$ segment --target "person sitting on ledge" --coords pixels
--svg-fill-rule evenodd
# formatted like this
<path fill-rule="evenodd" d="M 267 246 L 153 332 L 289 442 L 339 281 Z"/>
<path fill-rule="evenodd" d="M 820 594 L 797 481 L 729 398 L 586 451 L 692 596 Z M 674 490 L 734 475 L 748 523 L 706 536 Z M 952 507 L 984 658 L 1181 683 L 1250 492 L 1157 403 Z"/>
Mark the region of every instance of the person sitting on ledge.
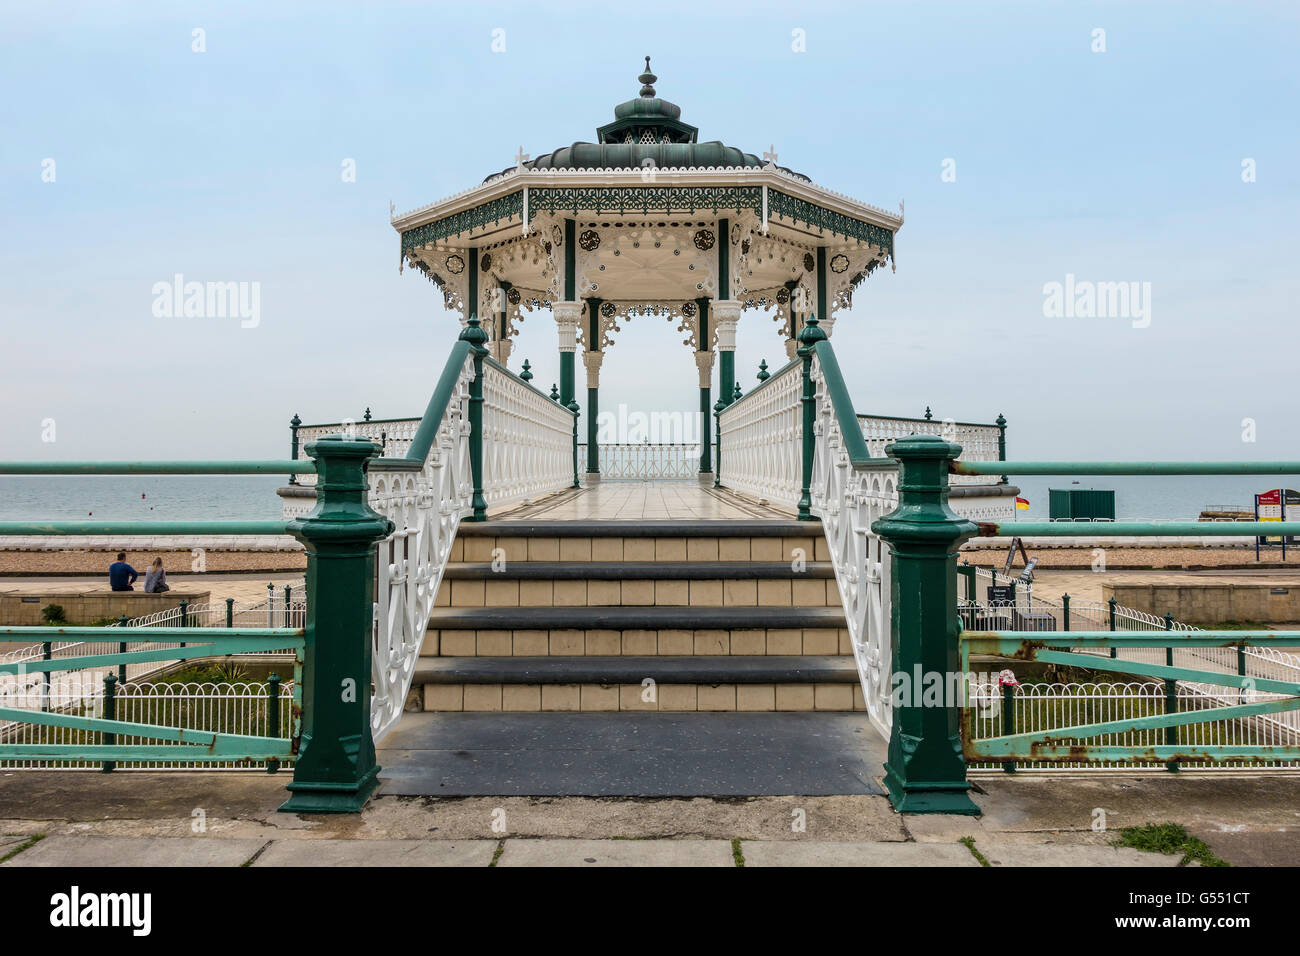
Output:
<path fill-rule="evenodd" d="M 170 590 L 169 586 L 166 581 L 166 577 L 161 557 L 157 557 L 146 573 L 146 579 L 144 589 L 145 593 L 162 593 Z"/>
<path fill-rule="evenodd" d="M 117 561 L 109 567 L 109 582 L 112 591 L 134 591 L 133 585 L 139 575 L 126 561 L 126 552 L 118 552 Z"/>

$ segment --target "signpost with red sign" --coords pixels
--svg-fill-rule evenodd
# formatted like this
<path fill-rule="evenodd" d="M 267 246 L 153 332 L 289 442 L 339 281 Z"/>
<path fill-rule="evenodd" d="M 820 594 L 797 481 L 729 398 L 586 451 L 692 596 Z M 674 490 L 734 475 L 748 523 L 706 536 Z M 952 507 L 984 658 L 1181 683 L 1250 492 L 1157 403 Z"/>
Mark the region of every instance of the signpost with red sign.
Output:
<path fill-rule="evenodd" d="M 1275 489 L 1254 495 L 1255 507 L 1255 520 L 1261 522 L 1286 521 L 1288 509 L 1300 509 L 1300 493 L 1292 489 Z M 1300 538 L 1293 536 L 1257 536 L 1256 541 L 1256 557 L 1258 561 L 1260 548 L 1280 547 L 1282 551 L 1282 560 L 1286 560 L 1286 550 L 1289 545 L 1293 547 L 1300 546 Z"/>

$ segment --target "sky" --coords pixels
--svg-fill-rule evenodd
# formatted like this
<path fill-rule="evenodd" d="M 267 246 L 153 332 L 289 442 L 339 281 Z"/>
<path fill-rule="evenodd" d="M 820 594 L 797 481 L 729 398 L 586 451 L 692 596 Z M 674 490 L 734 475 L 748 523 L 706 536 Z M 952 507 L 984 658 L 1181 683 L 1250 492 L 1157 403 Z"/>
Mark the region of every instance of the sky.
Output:
<path fill-rule="evenodd" d="M 1300 459 L 1295 376 L 1300 154 L 1300 5 L 1281 3 L 675 3 L 16 3 L 4 0 L 0 19 L 0 458 L 20 459 L 285 457 L 291 415 L 311 421 L 420 415 L 460 326 L 423 276 L 398 272 L 399 242 L 388 217 L 462 191 L 515 160 L 593 137 L 618 103 L 636 96 L 644 55 L 651 54 L 659 93 L 708 139 L 760 154 L 768 148 L 820 185 L 907 215 L 896 241 L 897 271 L 877 270 L 835 324 L 833 341 L 858 412 L 988 421 L 1005 413 L 1011 458 Z M 667 322 L 643 319 L 626 325 L 604 360 L 601 409 L 698 409 L 694 358 Z M 158 315 L 156 286 L 179 274 L 190 280 L 258 284 L 258 322 Z M 1150 313 L 1115 317 L 1051 313 L 1045 286 L 1075 282 L 1137 282 Z M 748 390 L 760 359 L 779 367 L 785 350 L 769 313 L 745 313 L 738 332 L 737 377 Z M 530 360 L 540 385 L 559 379 L 555 322 L 545 311 L 525 317 L 511 361 Z"/>

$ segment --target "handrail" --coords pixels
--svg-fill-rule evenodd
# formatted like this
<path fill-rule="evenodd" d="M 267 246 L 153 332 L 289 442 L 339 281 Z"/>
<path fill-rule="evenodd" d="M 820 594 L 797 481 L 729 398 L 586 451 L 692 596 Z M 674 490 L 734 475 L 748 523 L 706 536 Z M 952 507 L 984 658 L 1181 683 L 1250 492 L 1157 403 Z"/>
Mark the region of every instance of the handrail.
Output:
<path fill-rule="evenodd" d="M 1300 461 L 1263 462 L 1259 461 L 1233 462 L 1155 461 L 1103 462 L 1058 461 L 955 461 L 950 466 L 950 473 L 964 475 L 995 475 L 1010 474 L 1047 476 L 1096 475 L 1118 476 L 1125 475 L 1300 475 Z"/>
<path fill-rule="evenodd" d="M 1272 537 L 1300 535 L 1300 521 L 1268 522 L 1244 521 L 1221 522 L 1178 521 L 1168 522 L 1135 521 L 1104 522 L 1105 537 L 1129 536 L 1146 537 L 1171 536 L 1263 536 Z M 1045 522 L 978 522 L 978 534 L 983 537 L 1076 536 L 1097 536 L 1098 523 L 1071 521 L 1049 521 Z"/>
<path fill-rule="evenodd" d="M 0 475 L 192 475 L 242 475 L 294 473 L 299 474 L 316 473 L 315 463 L 312 459 L 292 460 L 251 460 L 237 461 L 223 460 L 201 461 L 68 461 L 64 462 L 20 461 L 0 462 Z"/>
<path fill-rule="evenodd" d="M 0 521 L 0 535 L 41 535 L 56 536 L 79 535 L 123 535 L 127 534 L 180 535 L 198 534 L 247 536 L 256 535 L 280 535 L 288 533 L 285 520 L 139 521 L 119 521 L 95 522 L 78 520 L 41 522 Z"/>
<path fill-rule="evenodd" d="M 946 424 L 960 426 L 995 429 L 1001 427 L 995 422 L 972 422 L 956 420 L 949 420 L 945 418 L 923 418 L 895 415 L 888 415 L 865 413 L 859 413 L 858 417 L 878 420 L 922 423 L 940 427 Z"/>
<path fill-rule="evenodd" d="M 828 340 L 823 339 L 814 343 L 813 347 L 822 369 L 828 396 L 841 431 L 844 448 L 852 464 L 878 467 L 884 465 L 894 466 L 892 459 L 871 456 L 869 448 L 862 434 L 859 421 L 832 346 Z"/>
<path fill-rule="evenodd" d="M 370 463 L 370 468 L 383 470 L 407 470 L 422 467 L 428 456 L 466 360 L 470 354 L 472 346 L 470 342 L 458 339 L 453 345 L 417 430 L 403 458 L 375 458 Z"/>

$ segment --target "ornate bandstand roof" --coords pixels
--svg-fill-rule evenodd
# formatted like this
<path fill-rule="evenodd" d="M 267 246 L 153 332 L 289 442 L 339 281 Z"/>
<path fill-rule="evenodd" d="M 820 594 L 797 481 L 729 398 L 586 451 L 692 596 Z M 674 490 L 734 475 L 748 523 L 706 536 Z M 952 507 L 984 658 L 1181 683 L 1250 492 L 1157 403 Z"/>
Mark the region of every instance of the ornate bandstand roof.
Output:
<path fill-rule="evenodd" d="M 498 314 L 506 321 L 499 334 L 509 336 L 522 306 L 550 308 L 556 301 L 598 300 L 611 323 L 646 311 L 682 317 L 688 327 L 693 302 L 737 299 L 747 308 L 776 309 L 778 323 L 794 304 L 833 325 L 835 311 L 850 305 L 853 289 L 879 266 L 894 259 L 894 239 L 904 217 L 828 189 L 777 163 L 773 150 L 759 156 L 716 141 L 698 142 L 698 129 L 682 121 L 680 107 L 657 96 L 647 56 L 638 96 L 615 107 L 613 121 L 597 129 L 597 143 L 575 143 L 531 159 L 520 150 L 515 164 L 456 195 L 391 218 L 401 238 L 401 264 L 419 269 L 443 291 L 447 305 L 466 318 L 473 311 L 491 325 Z"/>

